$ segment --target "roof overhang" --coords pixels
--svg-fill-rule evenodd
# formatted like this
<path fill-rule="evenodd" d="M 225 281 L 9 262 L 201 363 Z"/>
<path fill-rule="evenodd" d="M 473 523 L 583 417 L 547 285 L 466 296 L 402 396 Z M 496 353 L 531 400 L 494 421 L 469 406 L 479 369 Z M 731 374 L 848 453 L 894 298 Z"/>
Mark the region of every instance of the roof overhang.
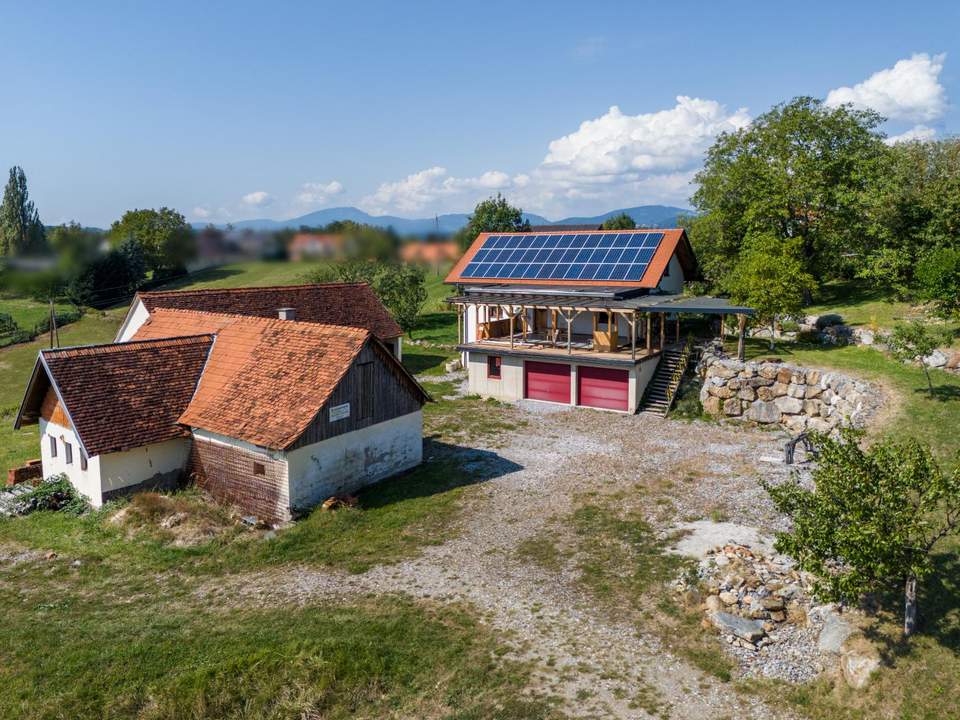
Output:
<path fill-rule="evenodd" d="M 456 305 L 486 305 L 540 308 L 575 309 L 594 311 L 654 312 L 658 313 L 699 314 L 719 315 L 723 314 L 754 315 L 755 309 L 731 303 L 728 299 L 709 296 L 694 297 L 674 294 L 643 294 L 624 297 L 579 294 L 570 292 L 538 293 L 503 292 L 498 288 L 469 288 L 461 295 L 448 298 L 447 302 Z"/>

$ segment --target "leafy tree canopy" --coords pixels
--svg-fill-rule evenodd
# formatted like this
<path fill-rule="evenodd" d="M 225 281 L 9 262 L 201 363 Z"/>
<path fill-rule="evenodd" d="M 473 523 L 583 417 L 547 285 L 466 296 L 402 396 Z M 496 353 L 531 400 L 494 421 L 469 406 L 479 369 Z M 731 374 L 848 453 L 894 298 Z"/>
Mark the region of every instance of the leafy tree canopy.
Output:
<path fill-rule="evenodd" d="M 25 173 L 18 165 L 9 170 L 9 176 L 0 205 L 0 256 L 39 255 L 48 252 L 45 230 L 34 203 L 30 200 Z"/>
<path fill-rule="evenodd" d="M 698 188 L 691 200 L 699 214 L 690 220 L 688 230 L 707 279 L 718 284 L 733 269 L 748 237 L 762 234 L 799 246 L 804 272 L 821 280 L 853 273 L 853 255 L 864 252 L 867 196 L 889 153 L 877 128 L 883 119 L 876 113 L 847 107 L 827 108 L 821 101 L 804 96 L 773 108 L 742 130 L 720 135 L 707 154 L 704 166 L 695 179 Z"/>
<path fill-rule="evenodd" d="M 960 247 L 956 244 L 951 247 L 943 247 L 932 250 L 924 254 L 916 265 L 914 281 L 920 299 L 934 302 L 944 315 L 960 315 Z M 960 245 L 960 237 L 956 242 Z"/>
<path fill-rule="evenodd" d="M 606 230 L 625 229 L 632 229 L 636 228 L 636 223 L 632 217 L 626 213 L 622 213 L 607 219 L 602 223 L 602 229 Z"/>
<path fill-rule="evenodd" d="M 135 238 L 142 247 L 147 268 L 158 274 L 174 273 L 183 269 L 186 263 L 196 255 L 195 237 L 183 215 L 170 208 L 163 207 L 158 210 L 148 209 L 137 209 L 126 212 L 121 219 L 112 224 L 108 234 L 111 245 L 117 247 L 129 238 Z"/>
<path fill-rule="evenodd" d="M 812 291 L 815 286 L 814 278 L 806 269 L 803 259 L 800 239 L 785 240 L 770 232 L 747 237 L 737 263 L 726 279 L 725 287 L 735 301 L 756 309 L 756 321 L 770 324 L 770 348 L 774 348 L 774 335 L 776 323 L 779 319 L 797 314 L 801 311 L 805 294 Z"/>
<path fill-rule="evenodd" d="M 366 282 L 387 308 L 405 333 L 411 333 L 416 327 L 419 316 L 428 294 L 425 285 L 425 270 L 419 266 L 405 263 L 385 262 L 355 259 L 344 262 L 322 266 L 308 275 L 309 282 L 328 282 L 335 280 L 342 282 Z"/>
<path fill-rule="evenodd" d="M 479 234 L 485 232 L 527 232 L 531 229 L 529 222 L 523 218 L 522 210 L 509 204 L 503 196 L 499 193 L 495 196 L 482 201 L 477 204 L 472 215 L 468 219 L 467 224 L 457 232 L 455 238 L 462 249 L 469 247 Z"/>
<path fill-rule="evenodd" d="M 817 576 L 816 592 L 825 599 L 855 601 L 865 593 L 899 587 L 905 590 L 905 634 L 914 631 L 917 607 L 916 584 L 934 573 L 931 555 L 941 540 L 954 533 L 960 525 L 960 467 L 949 474 L 941 469 L 928 448 L 911 439 L 900 443 L 886 438 L 865 449 L 859 443 L 859 433 L 846 429 L 837 440 L 822 436 L 814 440 L 820 455 L 813 473 L 814 489 L 808 489 L 797 482 L 774 486 L 764 483 L 777 509 L 792 518 L 792 531 L 777 535 L 776 549 L 795 558 L 801 568 Z"/>

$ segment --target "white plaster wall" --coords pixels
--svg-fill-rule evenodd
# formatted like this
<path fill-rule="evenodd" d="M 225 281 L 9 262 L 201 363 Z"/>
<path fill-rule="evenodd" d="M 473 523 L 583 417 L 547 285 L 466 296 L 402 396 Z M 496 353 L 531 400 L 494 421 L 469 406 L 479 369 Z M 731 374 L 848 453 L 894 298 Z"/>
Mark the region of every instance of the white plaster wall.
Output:
<path fill-rule="evenodd" d="M 297 509 L 309 508 L 338 493 L 349 493 L 420 464 L 422 460 L 422 412 L 418 411 L 358 430 L 344 434 L 286 453 L 290 506 Z"/>
<path fill-rule="evenodd" d="M 190 440 L 186 438 L 177 438 L 164 442 L 147 445 L 122 452 L 110 453 L 99 456 L 100 476 L 100 490 L 104 493 L 128 487 L 149 481 L 158 482 L 175 478 L 186 466 L 190 448 Z"/>
<path fill-rule="evenodd" d="M 646 388 L 655 373 L 656 369 L 659 364 L 661 356 L 659 354 L 637 365 L 631 376 L 631 392 L 630 401 L 632 404 L 632 411 L 635 412 L 642 398 Z"/>
<path fill-rule="evenodd" d="M 41 456 L 44 479 L 64 472 L 79 493 L 88 498 L 96 508 L 102 504 L 100 477 L 100 456 L 89 457 L 87 471 L 81 470 L 81 449 L 79 440 L 73 430 L 55 423 L 39 418 Z M 63 442 L 64 440 L 73 446 L 73 461 L 71 465 L 66 464 L 65 452 Z M 57 438 L 57 457 L 51 457 L 49 436 Z"/>
<path fill-rule="evenodd" d="M 684 277 L 682 267 L 678 259 L 675 253 L 669 261 L 669 275 L 664 274 L 658 286 L 661 291 L 666 293 L 677 294 L 683 292 L 683 287 Z"/>
<path fill-rule="evenodd" d="M 478 316 L 479 308 L 475 305 L 468 305 L 465 314 L 465 335 L 464 342 L 473 342 L 477 339 Z"/>
<path fill-rule="evenodd" d="M 402 337 L 398 337 L 393 340 L 393 346 L 394 354 L 397 360 L 402 360 Z"/>
<path fill-rule="evenodd" d="M 498 400 L 510 402 L 522 399 L 524 390 L 523 359 L 518 357 L 503 355 L 501 366 L 501 379 L 492 379 L 487 377 L 487 354 L 469 353 L 468 370 L 468 382 L 469 392 L 485 398 L 493 398 Z"/>
<path fill-rule="evenodd" d="M 127 342 L 135 335 L 137 331 L 149 317 L 149 313 L 140 299 L 138 298 L 132 308 L 128 311 L 128 315 L 117 334 L 116 342 Z"/>

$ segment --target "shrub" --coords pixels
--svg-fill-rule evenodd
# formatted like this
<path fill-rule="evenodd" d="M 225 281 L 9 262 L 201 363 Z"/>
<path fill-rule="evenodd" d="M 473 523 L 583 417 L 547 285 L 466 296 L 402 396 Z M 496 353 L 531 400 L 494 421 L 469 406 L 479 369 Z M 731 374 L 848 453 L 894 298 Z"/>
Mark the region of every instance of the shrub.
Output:
<path fill-rule="evenodd" d="M 50 476 L 31 491 L 18 497 L 15 510 L 19 514 L 27 514 L 37 511 L 59 511 L 74 515 L 79 515 L 87 511 L 90 507 L 88 501 L 76 491 L 65 474 Z"/>

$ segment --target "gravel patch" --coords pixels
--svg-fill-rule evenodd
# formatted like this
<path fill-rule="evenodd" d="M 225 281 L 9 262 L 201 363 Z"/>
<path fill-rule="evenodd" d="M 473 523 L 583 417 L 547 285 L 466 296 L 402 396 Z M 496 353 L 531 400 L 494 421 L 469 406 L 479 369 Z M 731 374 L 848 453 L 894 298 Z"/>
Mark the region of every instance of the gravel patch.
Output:
<path fill-rule="evenodd" d="M 223 578 L 200 589 L 200 594 L 219 604 L 308 603 L 322 597 L 337 598 L 359 593 L 403 593 L 416 598 L 471 603 L 512 647 L 514 657 L 535 662 L 538 688 L 564 699 L 563 711 L 574 717 L 647 718 L 652 697 L 657 708 L 668 709 L 670 718 L 728 717 L 765 719 L 791 716 L 704 674 L 665 651 L 656 635 L 600 612 L 594 600 L 578 591 L 574 569 L 550 572 L 518 558 L 517 545 L 539 534 L 550 520 L 568 514 L 582 504 L 584 492 L 619 493 L 641 497 L 640 489 L 655 488 L 672 506 L 658 526 L 666 531 L 678 518 L 704 519 L 719 508 L 738 522 L 769 529 L 778 527 L 779 519 L 757 482 L 758 477 L 787 478 L 789 469 L 757 461 L 756 457 L 781 454 L 776 435 L 702 422 L 687 423 L 643 415 L 630 416 L 538 403 L 522 403 L 519 412 L 527 424 L 523 429 L 492 439 L 485 453 L 459 450 L 469 472 L 484 472 L 484 463 L 502 463 L 507 471 L 494 477 L 470 490 L 460 535 L 440 545 L 426 548 L 421 556 L 395 565 L 382 565 L 357 576 L 301 566 Z"/>

